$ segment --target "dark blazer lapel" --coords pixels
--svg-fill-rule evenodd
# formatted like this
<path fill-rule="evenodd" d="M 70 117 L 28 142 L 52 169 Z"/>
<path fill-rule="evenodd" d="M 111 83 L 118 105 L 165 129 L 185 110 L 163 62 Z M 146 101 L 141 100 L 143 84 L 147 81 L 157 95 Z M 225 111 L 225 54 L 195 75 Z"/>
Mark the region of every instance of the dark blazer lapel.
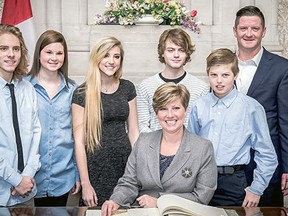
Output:
<path fill-rule="evenodd" d="M 179 148 L 173 160 L 170 165 L 165 172 L 163 176 L 161 182 L 162 180 L 162 184 L 170 179 L 177 173 L 184 168 L 183 166 L 185 165 L 191 154 L 191 149 L 190 145 L 191 139 L 190 141 L 187 135 L 188 135 L 188 133 L 186 129 L 184 129 L 184 134 Z"/>
<path fill-rule="evenodd" d="M 155 132 L 151 138 L 150 141 L 147 158 L 148 158 L 148 166 L 150 174 L 153 178 L 157 185 L 161 188 L 162 188 L 162 185 L 160 181 L 160 167 L 159 162 L 160 146 L 162 135 L 162 130 L 158 130 L 160 131 Z"/>
<path fill-rule="evenodd" d="M 258 67 L 252 81 L 247 93 L 248 96 L 252 95 L 255 90 L 259 87 L 264 79 L 268 76 L 271 76 L 268 74 L 272 71 L 270 69 L 272 64 L 270 63 L 271 57 L 267 51 L 266 51 L 264 47 L 263 54 Z"/>

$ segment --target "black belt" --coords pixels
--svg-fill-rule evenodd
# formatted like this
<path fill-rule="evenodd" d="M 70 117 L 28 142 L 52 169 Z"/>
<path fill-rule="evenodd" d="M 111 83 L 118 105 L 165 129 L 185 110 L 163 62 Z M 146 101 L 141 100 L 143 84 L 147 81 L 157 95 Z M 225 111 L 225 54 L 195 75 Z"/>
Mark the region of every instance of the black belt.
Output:
<path fill-rule="evenodd" d="M 218 175 L 219 174 L 232 174 L 238 171 L 244 170 L 245 166 L 246 165 L 235 165 L 233 166 L 217 166 Z"/>

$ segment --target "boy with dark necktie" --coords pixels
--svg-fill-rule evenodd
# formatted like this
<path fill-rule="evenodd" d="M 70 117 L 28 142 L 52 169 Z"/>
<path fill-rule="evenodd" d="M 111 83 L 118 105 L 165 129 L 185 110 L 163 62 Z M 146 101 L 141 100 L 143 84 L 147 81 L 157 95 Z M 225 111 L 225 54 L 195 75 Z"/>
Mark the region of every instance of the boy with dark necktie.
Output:
<path fill-rule="evenodd" d="M 0 192 L 0 206 L 13 206 L 17 205 L 34 206 L 33 198 L 36 193 L 36 186 L 34 180 L 34 176 L 40 165 L 38 152 L 41 130 L 37 108 L 36 93 L 33 86 L 29 82 L 22 79 L 26 73 L 28 64 L 27 50 L 21 33 L 17 27 L 8 25 L 0 25 L 0 123 Z"/>

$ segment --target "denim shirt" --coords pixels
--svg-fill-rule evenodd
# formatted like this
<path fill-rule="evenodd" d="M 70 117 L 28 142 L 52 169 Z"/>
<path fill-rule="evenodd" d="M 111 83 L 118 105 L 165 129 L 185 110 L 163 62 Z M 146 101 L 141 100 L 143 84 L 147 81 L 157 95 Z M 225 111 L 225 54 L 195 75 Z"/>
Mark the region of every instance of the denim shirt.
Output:
<path fill-rule="evenodd" d="M 74 186 L 75 181 L 79 181 L 79 177 L 74 155 L 74 140 L 72 134 L 72 121 L 71 104 L 73 92 L 77 86 L 75 82 L 66 84 L 63 74 L 59 72 L 61 79 L 61 83 L 58 91 L 53 98 L 49 98 L 48 94 L 38 81 L 36 77 L 31 78 L 29 75 L 26 79 L 30 81 L 34 87 L 37 93 L 39 112 L 39 117 L 42 128 L 43 128 L 40 143 L 40 155 L 41 167 L 35 177 L 38 192 L 35 198 L 39 198 L 49 196 L 60 196 L 68 192 Z"/>
<path fill-rule="evenodd" d="M 12 82 L 15 87 L 15 93 L 20 134 L 22 142 L 24 165 L 24 169 L 21 175 L 18 171 L 18 161 L 17 148 L 12 118 L 12 106 L 11 95 L 8 86 L 6 86 L 7 82 L 0 76 L 0 206 L 10 206 L 28 201 L 37 193 L 35 185 L 34 187 L 29 195 L 24 197 L 20 196 L 11 196 L 11 188 L 17 186 L 21 181 L 23 176 L 27 176 L 34 178 L 35 174 L 40 167 L 39 154 L 39 144 L 41 133 L 41 129 L 38 115 L 37 98 L 36 93 L 32 85 L 25 80 L 21 80 L 13 79 Z"/>
<path fill-rule="evenodd" d="M 255 160 L 257 167 L 254 171 L 254 176 L 252 184 L 248 188 L 253 194 L 261 195 L 268 184 L 278 164 L 277 157 L 270 135 L 265 112 L 261 104 L 254 99 L 234 89 L 227 95 L 221 99 L 215 96 L 213 92 L 197 100 L 195 105 L 191 108 L 191 112 L 189 118 L 188 130 L 191 132 L 208 139 L 213 143 L 215 158 L 217 166 L 240 165 L 249 163 L 250 159 L 250 148 L 256 149 Z"/>

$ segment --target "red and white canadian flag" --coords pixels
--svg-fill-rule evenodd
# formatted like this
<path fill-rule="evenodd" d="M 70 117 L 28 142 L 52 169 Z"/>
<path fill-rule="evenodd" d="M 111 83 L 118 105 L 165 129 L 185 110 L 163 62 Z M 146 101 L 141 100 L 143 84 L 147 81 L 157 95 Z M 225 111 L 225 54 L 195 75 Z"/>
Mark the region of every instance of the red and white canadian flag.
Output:
<path fill-rule="evenodd" d="M 29 60 L 30 60 L 29 65 L 31 68 L 33 56 L 35 44 L 36 41 L 32 10 L 31 3 L 30 5 L 30 0 L 5 0 L 3 10 L 1 23 L 4 24 L 8 24 L 17 26 L 21 31 L 26 45 L 28 50 Z"/>

